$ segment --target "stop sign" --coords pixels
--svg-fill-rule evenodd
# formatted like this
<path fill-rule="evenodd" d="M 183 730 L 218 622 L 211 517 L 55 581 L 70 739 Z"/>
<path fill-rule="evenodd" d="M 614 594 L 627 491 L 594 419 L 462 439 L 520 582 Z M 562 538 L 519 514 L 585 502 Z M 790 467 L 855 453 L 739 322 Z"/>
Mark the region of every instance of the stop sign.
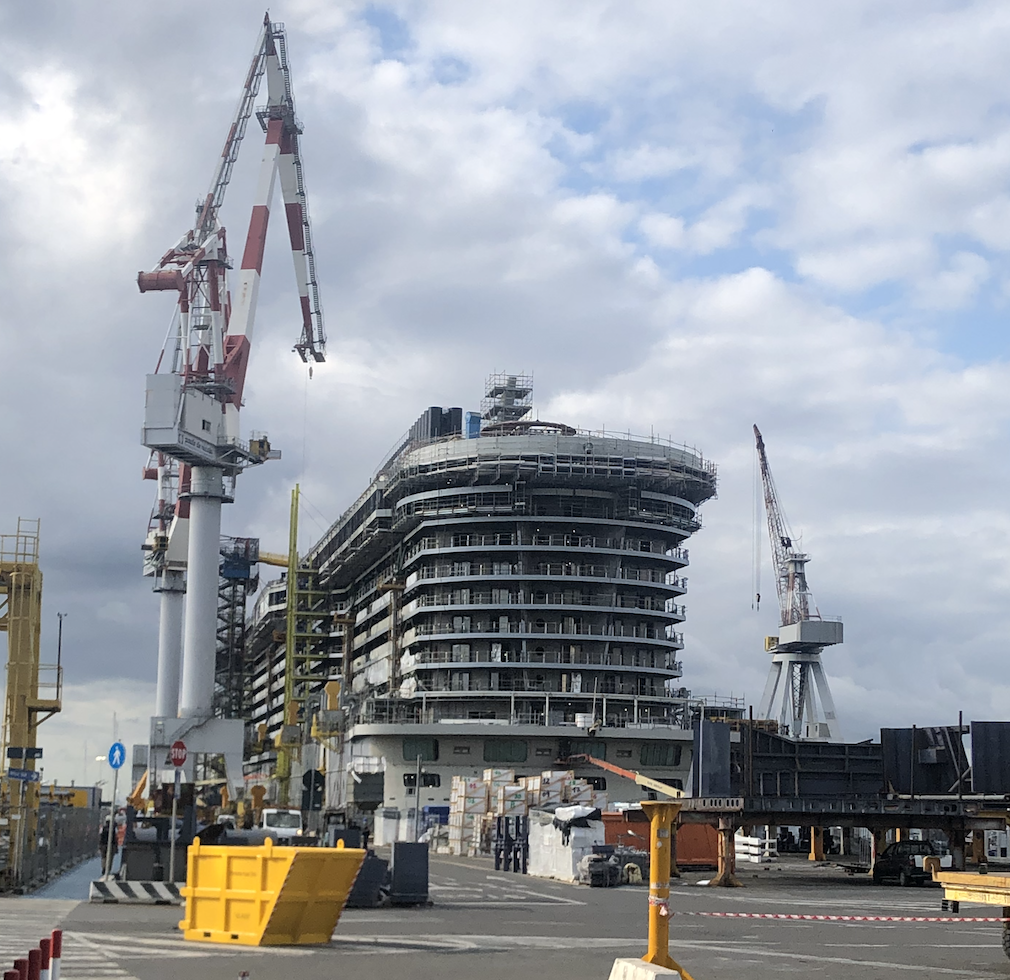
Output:
<path fill-rule="evenodd" d="M 187 749 L 185 744 L 182 740 L 177 740 L 170 746 L 170 759 L 173 765 L 177 767 L 183 766 L 187 759 Z"/>

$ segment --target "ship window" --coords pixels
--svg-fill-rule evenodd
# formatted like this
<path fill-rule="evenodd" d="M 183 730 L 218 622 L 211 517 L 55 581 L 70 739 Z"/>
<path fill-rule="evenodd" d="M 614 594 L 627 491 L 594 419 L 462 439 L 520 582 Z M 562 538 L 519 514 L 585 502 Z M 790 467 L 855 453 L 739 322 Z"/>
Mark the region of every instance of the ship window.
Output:
<path fill-rule="evenodd" d="M 548 757 L 554 754 L 552 749 L 547 747 L 539 747 L 535 749 L 535 755 L 539 757 Z"/>
<path fill-rule="evenodd" d="M 455 745 L 453 748 L 453 753 L 457 755 L 469 755 L 471 750 L 470 751 L 470 746 L 464 745 Z"/>
<path fill-rule="evenodd" d="M 641 766 L 660 767 L 672 767 L 679 766 L 681 762 L 682 746 L 660 742 L 658 743 L 646 743 L 641 746 L 640 761 Z"/>
<path fill-rule="evenodd" d="M 421 783 L 422 787 L 440 787 L 440 774 L 436 773 L 421 772 Z M 403 778 L 404 786 L 412 790 L 416 785 L 416 773 L 404 773 Z"/>
<path fill-rule="evenodd" d="M 433 762 L 438 760 L 438 740 L 431 737 L 409 736 L 403 738 L 402 748 L 404 760 L 408 762 L 416 762 L 419 755 L 422 762 Z"/>
<path fill-rule="evenodd" d="M 601 760 L 605 760 L 607 746 L 605 741 L 598 739 L 572 739 L 569 743 L 569 755 L 589 755 Z"/>
<path fill-rule="evenodd" d="M 483 757 L 485 762 L 492 763 L 521 763 L 526 762 L 528 754 L 528 745 L 525 740 L 517 739 L 485 739 Z"/>
<path fill-rule="evenodd" d="M 631 749 L 616 749 L 616 756 L 619 758 L 630 758 L 633 754 Z"/>

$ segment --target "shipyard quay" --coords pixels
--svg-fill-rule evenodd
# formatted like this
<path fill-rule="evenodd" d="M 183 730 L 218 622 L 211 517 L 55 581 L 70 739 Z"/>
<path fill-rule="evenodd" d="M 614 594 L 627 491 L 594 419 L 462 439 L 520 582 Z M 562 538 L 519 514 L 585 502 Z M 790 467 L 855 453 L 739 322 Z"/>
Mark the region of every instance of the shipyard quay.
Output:
<path fill-rule="evenodd" d="M 682 781 L 690 764 L 691 716 L 706 707 L 681 684 L 689 537 L 699 528 L 699 506 L 716 493 L 716 467 L 699 453 L 662 438 L 582 431 L 565 422 L 531 419 L 531 381 L 519 375 L 497 375 L 488 380 L 481 416 L 458 409 L 427 408 L 381 465 L 365 491 L 308 552 L 316 596 L 324 597 L 336 621 L 329 650 L 314 661 L 318 679 L 339 674 L 343 760 L 331 760 L 326 771 L 383 768 L 387 807 L 410 785 L 416 757 L 449 773 L 497 764 L 533 771 L 551 767 L 558 758 L 583 752 Z M 428 797 L 435 804 L 448 794 L 448 778 Z M 708 701 L 711 712 L 724 715 L 739 708 Z M 276 731 L 282 720 L 262 717 Z"/>

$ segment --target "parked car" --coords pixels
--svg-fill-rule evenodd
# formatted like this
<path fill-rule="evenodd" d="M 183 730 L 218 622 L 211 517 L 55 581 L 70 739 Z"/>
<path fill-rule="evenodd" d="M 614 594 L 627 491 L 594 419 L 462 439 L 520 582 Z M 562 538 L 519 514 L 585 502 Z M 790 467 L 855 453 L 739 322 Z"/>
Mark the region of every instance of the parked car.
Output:
<path fill-rule="evenodd" d="M 933 856 L 940 858 L 941 867 L 947 869 L 952 867 L 952 859 L 943 846 L 935 842 L 907 840 L 890 844 L 877 859 L 873 866 L 872 873 L 873 882 L 879 884 L 887 880 L 897 881 L 903 887 L 932 880 L 932 874 L 923 869 L 924 857 Z"/>

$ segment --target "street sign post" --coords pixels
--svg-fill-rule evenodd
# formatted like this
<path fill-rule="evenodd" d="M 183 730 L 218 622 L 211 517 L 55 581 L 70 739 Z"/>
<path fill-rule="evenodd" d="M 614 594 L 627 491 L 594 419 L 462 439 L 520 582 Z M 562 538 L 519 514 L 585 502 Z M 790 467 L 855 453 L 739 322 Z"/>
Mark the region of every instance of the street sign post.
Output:
<path fill-rule="evenodd" d="M 40 773 L 35 771 L 14 767 L 8 767 L 7 774 L 8 779 L 29 782 L 38 782 L 40 779 Z"/>
<path fill-rule="evenodd" d="M 171 763 L 176 767 L 180 767 L 184 765 L 188 757 L 188 753 L 187 748 L 184 742 L 180 740 L 177 740 L 171 745 L 169 755 Z"/>
<path fill-rule="evenodd" d="M 183 741 L 177 740 L 170 747 L 169 756 L 170 760 L 175 767 L 174 780 L 174 787 L 172 803 L 169 874 L 169 881 L 174 883 L 175 877 L 178 798 L 180 793 L 181 785 L 182 768 L 188 757 L 187 747 Z"/>
<path fill-rule="evenodd" d="M 125 747 L 122 742 L 116 740 L 110 748 L 108 754 L 108 760 L 111 767 L 117 772 L 121 768 L 125 761 L 126 757 Z"/>
<path fill-rule="evenodd" d="M 112 860 L 114 835 L 116 831 L 115 823 L 116 800 L 118 789 L 118 774 L 126 759 L 126 753 L 124 744 L 118 740 L 113 743 L 108 752 L 108 762 L 114 773 L 112 796 L 110 807 L 109 822 L 105 864 L 105 879 L 110 878 Z"/>

